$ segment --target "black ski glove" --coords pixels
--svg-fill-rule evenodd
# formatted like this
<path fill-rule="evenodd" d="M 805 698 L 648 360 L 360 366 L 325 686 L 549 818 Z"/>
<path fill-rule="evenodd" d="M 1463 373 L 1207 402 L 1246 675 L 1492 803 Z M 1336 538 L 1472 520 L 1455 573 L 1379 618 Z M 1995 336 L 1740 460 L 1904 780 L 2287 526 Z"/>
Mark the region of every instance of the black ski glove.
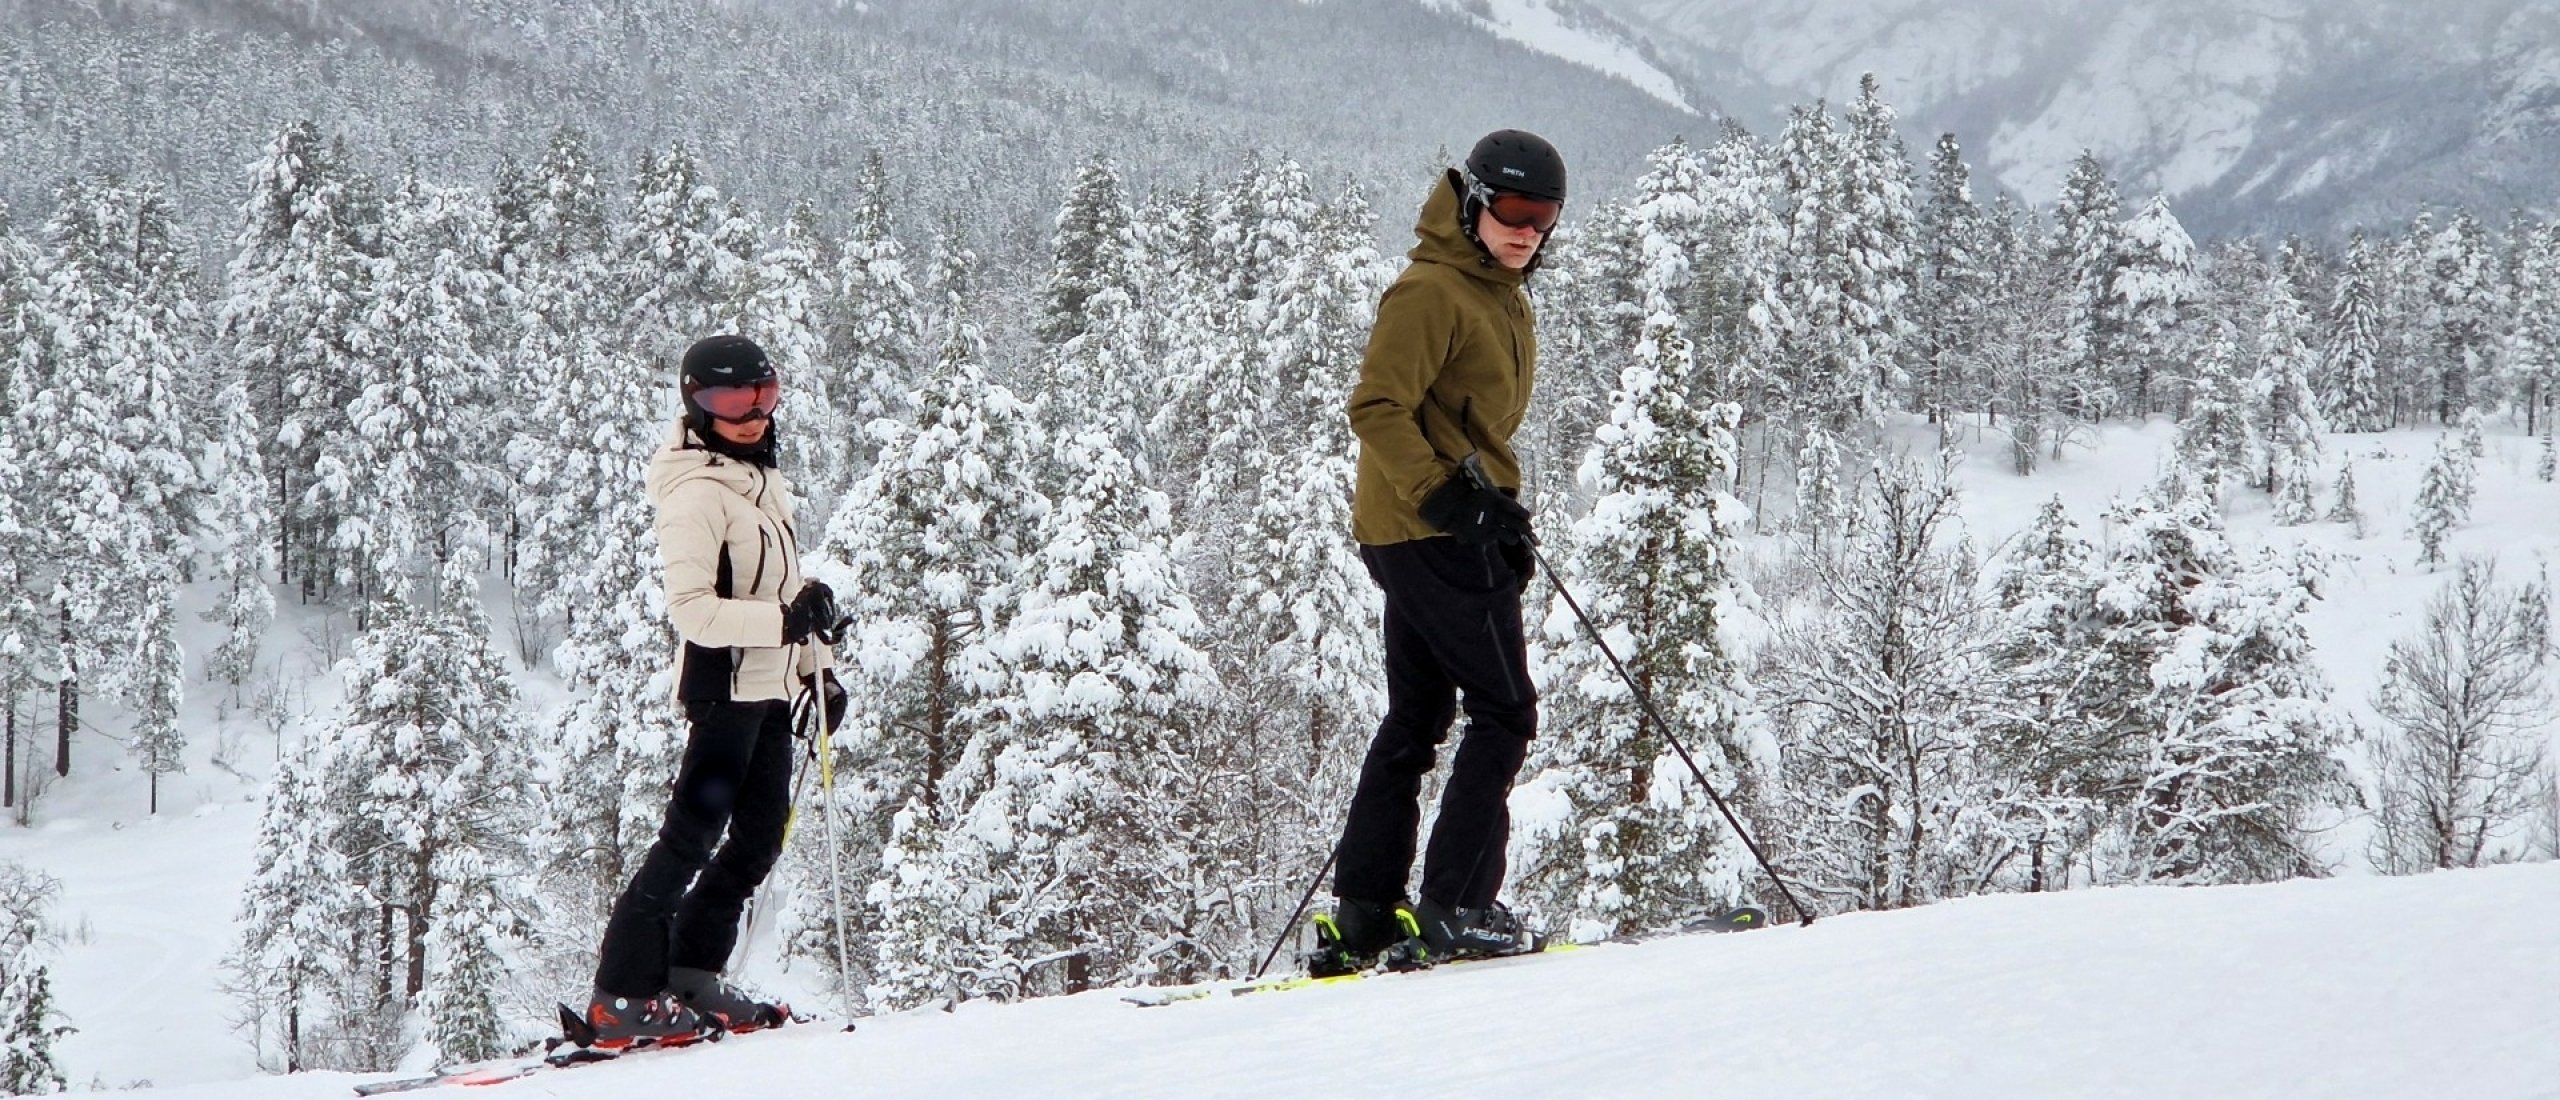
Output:
<path fill-rule="evenodd" d="M 831 669 L 822 673 L 822 692 L 825 704 L 828 729 L 842 729 L 849 707 L 849 696 Z"/>
<path fill-rule="evenodd" d="M 814 633 L 824 639 L 826 635 L 841 630 L 844 620 L 838 609 L 831 590 L 823 581 L 808 580 L 784 610 L 782 641 L 786 646 L 806 642 Z"/>
<path fill-rule="evenodd" d="M 1474 546 L 1492 542 L 1517 543 L 1531 539 L 1530 510 L 1509 495 L 1497 490 L 1477 487 L 1464 476 L 1451 478 L 1423 500 L 1418 510 L 1421 519 L 1455 538 L 1460 544 Z"/>
<path fill-rule="evenodd" d="M 849 709 L 849 696 L 831 669 L 821 672 L 822 692 L 826 709 L 826 727 L 830 730 L 841 730 Z M 793 702 L 792 717 L 795 734 L 805 737 L 814 736 L 815 731 L 811 724 L 810 693 L 804 687 Z"/>

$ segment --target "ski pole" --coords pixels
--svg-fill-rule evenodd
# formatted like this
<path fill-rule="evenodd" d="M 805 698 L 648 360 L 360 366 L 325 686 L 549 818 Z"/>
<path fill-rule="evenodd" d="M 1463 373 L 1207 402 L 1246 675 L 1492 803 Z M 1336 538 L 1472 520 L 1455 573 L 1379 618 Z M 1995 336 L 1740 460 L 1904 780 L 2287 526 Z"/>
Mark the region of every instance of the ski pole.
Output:
<path fill-rule="evenodd" d="M 809 677 L 812 704 L 816 713 L 818 736 L 816 743 L 825 845 L 827 850 L 838 970 L 837 981 L 840 1006 L 850 1031 L 854 1015 L 849 984 L 849 951 L 841 865 L 842 855 L 838 839 L 836 806 L 832 794 L 832 715 L 823 690 L 822 673 L 814 664 Z M 837 639 L 822 636 L 823 641 L 831 644 Z"/>
<path fill-rule="evenodd" d="M 1313 879 L 1290 915 L 1284 923 L 1280 937 L 1275 941 L 1270 951 L 1251 977 L 1258 981 L 1273 962 L 1296 930 L 1296 922 L 1311 901 L 1314 894 L 1337 861 L 1340 849 L 1338 843 Z"/>
<path fill-rule="evenodd" d="M 1543 553 L 1533 532 L 1523 541 L 1595 645 L 1599 648 L 1655 726 L 1662 730 L 1664 737 L 1782 896 L 1801 918 L 1800 924 L 1809 926 L 1815 920 L 1811 911 L 1799 902 L 1723 797 L 1717 791 L 1641 685 L 1632 676 Z M 1494 491 L 1476 453 L 1471 452 L 1460 461 L 1460 468 L 1478 489 Z"/>

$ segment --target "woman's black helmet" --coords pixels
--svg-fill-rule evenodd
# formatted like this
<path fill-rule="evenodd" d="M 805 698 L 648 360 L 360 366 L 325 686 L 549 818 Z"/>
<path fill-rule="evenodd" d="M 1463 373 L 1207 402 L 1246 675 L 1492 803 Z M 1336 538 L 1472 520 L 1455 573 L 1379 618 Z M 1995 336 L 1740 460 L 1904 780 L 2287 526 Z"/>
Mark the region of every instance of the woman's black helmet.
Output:
<path fill-rule="evenodd" d="M 772 419 L 781 399 L 781 379 L 777 369 L 760 345 L 743 335 L 725 334 L 704 338 L 691 346 L 682 357 L 679 384 L 685 407 L 685 423 L 709 450 L 769 466 L 775 464 L 777 432 L 770 426 L 756 444 L 735 445 L 714 430 L 714 420 L 737 422 Z"/>

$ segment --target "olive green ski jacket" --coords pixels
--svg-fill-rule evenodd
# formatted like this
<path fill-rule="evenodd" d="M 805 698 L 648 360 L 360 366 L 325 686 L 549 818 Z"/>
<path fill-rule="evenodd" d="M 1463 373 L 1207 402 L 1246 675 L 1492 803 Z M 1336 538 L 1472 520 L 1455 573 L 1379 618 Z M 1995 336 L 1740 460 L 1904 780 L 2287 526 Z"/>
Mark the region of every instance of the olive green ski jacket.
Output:
<path fill-rule="evenodd" d="M 1439 535 L 1416 511 L 1421 501 L 1451 477 L 1469 452 L 1480 455 L 1483 468 L 1497 486 L 1517 491 L 1522 481 L 1519 462 L 1510 442 L 1526 413 L 1537 364 L 1534 319 L 1523 286 L 1527 273 L 1501 266 L 1461 231 L 1459 178 L 1454 170 L 1445 173 L 1421 211 L 1408 267 L 1382 296 L 1356 385 L 1346 405 L 1351 426 L 1360 443 L 1353 508 L 1353 536 L 1362 544 L 1381 546 Z"/>

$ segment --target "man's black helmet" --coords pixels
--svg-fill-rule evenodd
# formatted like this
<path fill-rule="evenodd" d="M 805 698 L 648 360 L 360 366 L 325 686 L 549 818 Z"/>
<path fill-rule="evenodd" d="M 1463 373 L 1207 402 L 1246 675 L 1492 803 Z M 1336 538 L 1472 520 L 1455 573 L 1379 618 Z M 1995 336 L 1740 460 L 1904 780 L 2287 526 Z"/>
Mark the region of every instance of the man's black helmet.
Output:
<path fill-rule="evenodd" d="M 1496 190 L 1511 191 L 1562 202 L 1567 196 L 1567 175 L 1563 158 L 1553 145 L 1541 137 L 1523 130 L 1497 130 L 1482 137 L 1465 160 L 1465 167 L 1470 176 L 1483 185 Z"/>

